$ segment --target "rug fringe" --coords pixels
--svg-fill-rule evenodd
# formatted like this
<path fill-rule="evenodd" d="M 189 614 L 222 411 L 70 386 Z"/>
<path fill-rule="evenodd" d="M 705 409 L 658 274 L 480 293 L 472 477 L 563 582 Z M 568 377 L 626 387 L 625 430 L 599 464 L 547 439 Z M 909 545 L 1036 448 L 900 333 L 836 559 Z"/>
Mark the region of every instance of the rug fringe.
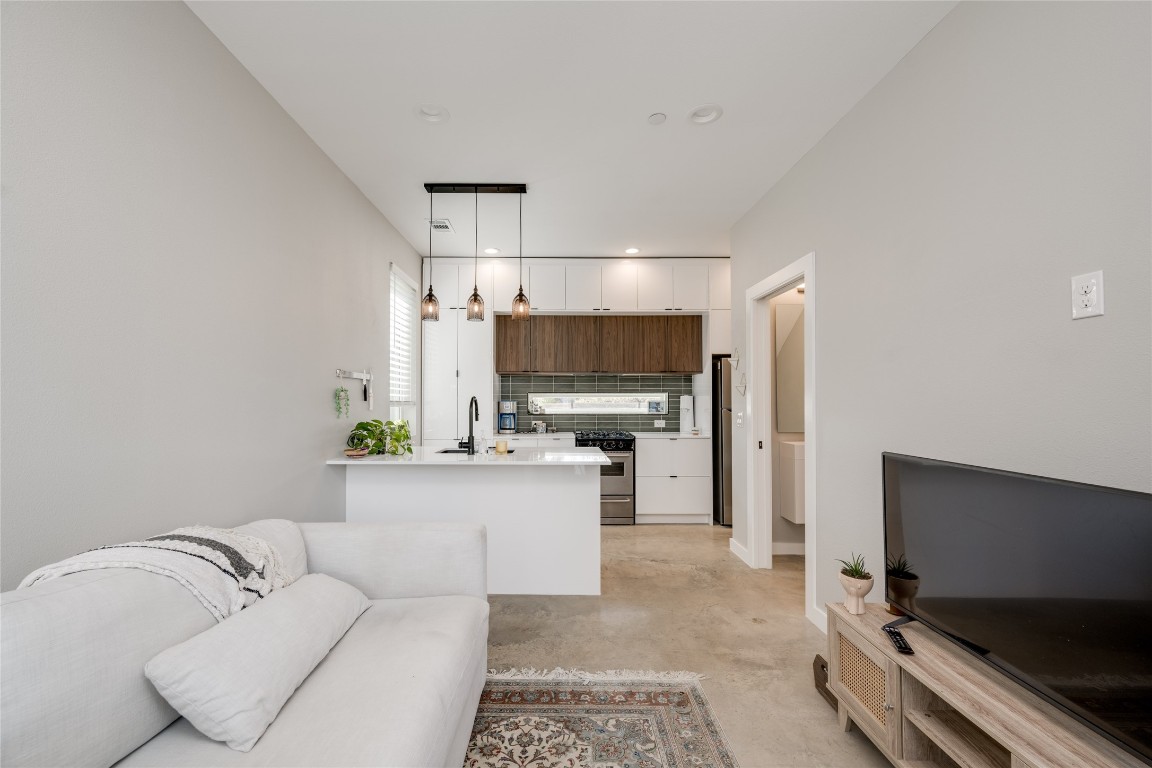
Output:
<path fill-rule="evenodd" d="M 698 682 L 706 678 L 703 674 L 689 671 L 619 670 L 589 671 L 578 669 L 566 669 L 558 667 L 550 670 L 538 669 L 532 667 L 518 668 L 514 667 L 502 670 L 489 669 L 487 680 L 569 680 L 581 682 L 588 685 L 601 682 Z"/>

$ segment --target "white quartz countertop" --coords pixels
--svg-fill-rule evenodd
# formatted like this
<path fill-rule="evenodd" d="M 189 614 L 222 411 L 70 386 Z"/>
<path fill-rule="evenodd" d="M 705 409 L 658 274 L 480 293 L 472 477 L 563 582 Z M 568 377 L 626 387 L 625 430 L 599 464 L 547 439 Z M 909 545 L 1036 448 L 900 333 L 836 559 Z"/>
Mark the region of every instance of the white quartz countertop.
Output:
<path fill-rule="evenodd" d="M 485 454 L 437 453 L 439 449 L 414 446 L 412 454 L 404 457 L 378 455 L 355 459 L 341 457 L 328 460 L 328 465 L 355 465 L 388 467 L 411 466 L 483 466 L 488 467 L 511 466 L 590 466 L 610 464 L 609 460 L 599 448 L 570 447 L 560 448 L 515 448 L 513 452 L 506 455 Z"/>
<path fill-rule="evenodd" d="M 678 432 L 665 431 L 667 432 L 633 432 L 634 436 L 638 439 L 652 439 L 656 438 L 673 439 L 709 439 L 710 435 L 701 434 L 701 435 L 682 434 Z"/>

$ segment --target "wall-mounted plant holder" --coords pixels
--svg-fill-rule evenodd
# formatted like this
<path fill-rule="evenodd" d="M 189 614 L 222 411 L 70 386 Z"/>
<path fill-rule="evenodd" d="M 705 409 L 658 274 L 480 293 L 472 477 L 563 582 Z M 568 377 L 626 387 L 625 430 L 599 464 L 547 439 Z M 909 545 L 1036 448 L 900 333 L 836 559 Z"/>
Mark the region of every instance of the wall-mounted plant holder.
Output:
<path fill-rule="evenodd" d="M 736 389 L 742 397 L 746 395 L 747 385 L 746 378 L 745 374 L 741 374 L 739 382 L 736 386 Z"/>
<path fill-rule="evenodd" d="M 730 358 L 730 363 L 735 371 L 736 370 L 739 369 L 740 360 L 741 360 L 739 347 L 735 347 Z"/>
<path fill-rule="evenodd" d="M 350 379 L 362 381 L 363 399 L 367 404 L 369 412 L 373 410 L 374 400 L 374 395 L 371 382 L 373 381 L 374 377 L 369 368 L 361 372 L 341 369 L 336 369 L 336 376 L 340 379 Z M 342 385 L 337 391 L 337 400 L 340 398 L 339 390 L 344 388 Z"/>

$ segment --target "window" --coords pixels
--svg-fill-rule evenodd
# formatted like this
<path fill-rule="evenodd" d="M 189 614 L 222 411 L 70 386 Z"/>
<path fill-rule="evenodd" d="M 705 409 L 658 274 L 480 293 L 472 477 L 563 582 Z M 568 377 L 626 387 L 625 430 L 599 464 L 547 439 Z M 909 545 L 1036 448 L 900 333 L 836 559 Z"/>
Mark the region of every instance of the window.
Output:
<path fill-rule="evenodd" d="M 390 339 L 389 418 L 395 420 L 406 418 L 405 407 L 410 412 L 416 404 L 415 390 L 417 357 L 416 353 L 419 323 L 418 308 L 418 290 L 415 283 L 393 264 L 390 276 Z"/>

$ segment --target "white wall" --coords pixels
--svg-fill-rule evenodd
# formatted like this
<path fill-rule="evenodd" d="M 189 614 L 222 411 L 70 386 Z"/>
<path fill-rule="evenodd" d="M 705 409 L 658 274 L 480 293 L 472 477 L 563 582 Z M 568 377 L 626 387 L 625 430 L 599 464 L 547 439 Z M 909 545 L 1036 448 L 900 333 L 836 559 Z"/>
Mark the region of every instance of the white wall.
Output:
<path fill-rule="evenodd" d="M 817 492 L 818 524 L 808 526 L 816 575 L 815 606 L 841 598 L 833 559 L 862 551 L 873 569 L 882 567 L 880 452 L 887 450 L 1144 491 L 1152 490 L 1152 257 L 1149 138 L 1152 85 L 1149 3 L 961 3 L 737 224 L 733 231 L 734 344 L 745 348 L 744 290 L 813 250 L 816 254 Z M 1097 269 L 1106 272 L 1106 316 L 1072 322 L 1069 277 Z M 737 434 L 734 538 L 746 545 L 745 441 Z"/>
<path fill-rule="evenodd" d="M 3 280 L 2 292 L 3 440 L 2 489 L 3 589 L 10 589 L 32 568 L 81 550 L 195 523 L 231 525 L 266 516 L 333 521 L 343 514 L 343 470 L 322 463 L 341 448 L 351 422 L 336 420 L 332 400 L 335 367 L 373 368 L 380 376 L 375 414 L 387 418 L 389 260 L 395 260 L 418 280 L 420 261 L 398 233 L 182 3 L 4 3 L 2 24 Z M 353 398 L 352 418 L 367 416 L 365 406 Z"/>

